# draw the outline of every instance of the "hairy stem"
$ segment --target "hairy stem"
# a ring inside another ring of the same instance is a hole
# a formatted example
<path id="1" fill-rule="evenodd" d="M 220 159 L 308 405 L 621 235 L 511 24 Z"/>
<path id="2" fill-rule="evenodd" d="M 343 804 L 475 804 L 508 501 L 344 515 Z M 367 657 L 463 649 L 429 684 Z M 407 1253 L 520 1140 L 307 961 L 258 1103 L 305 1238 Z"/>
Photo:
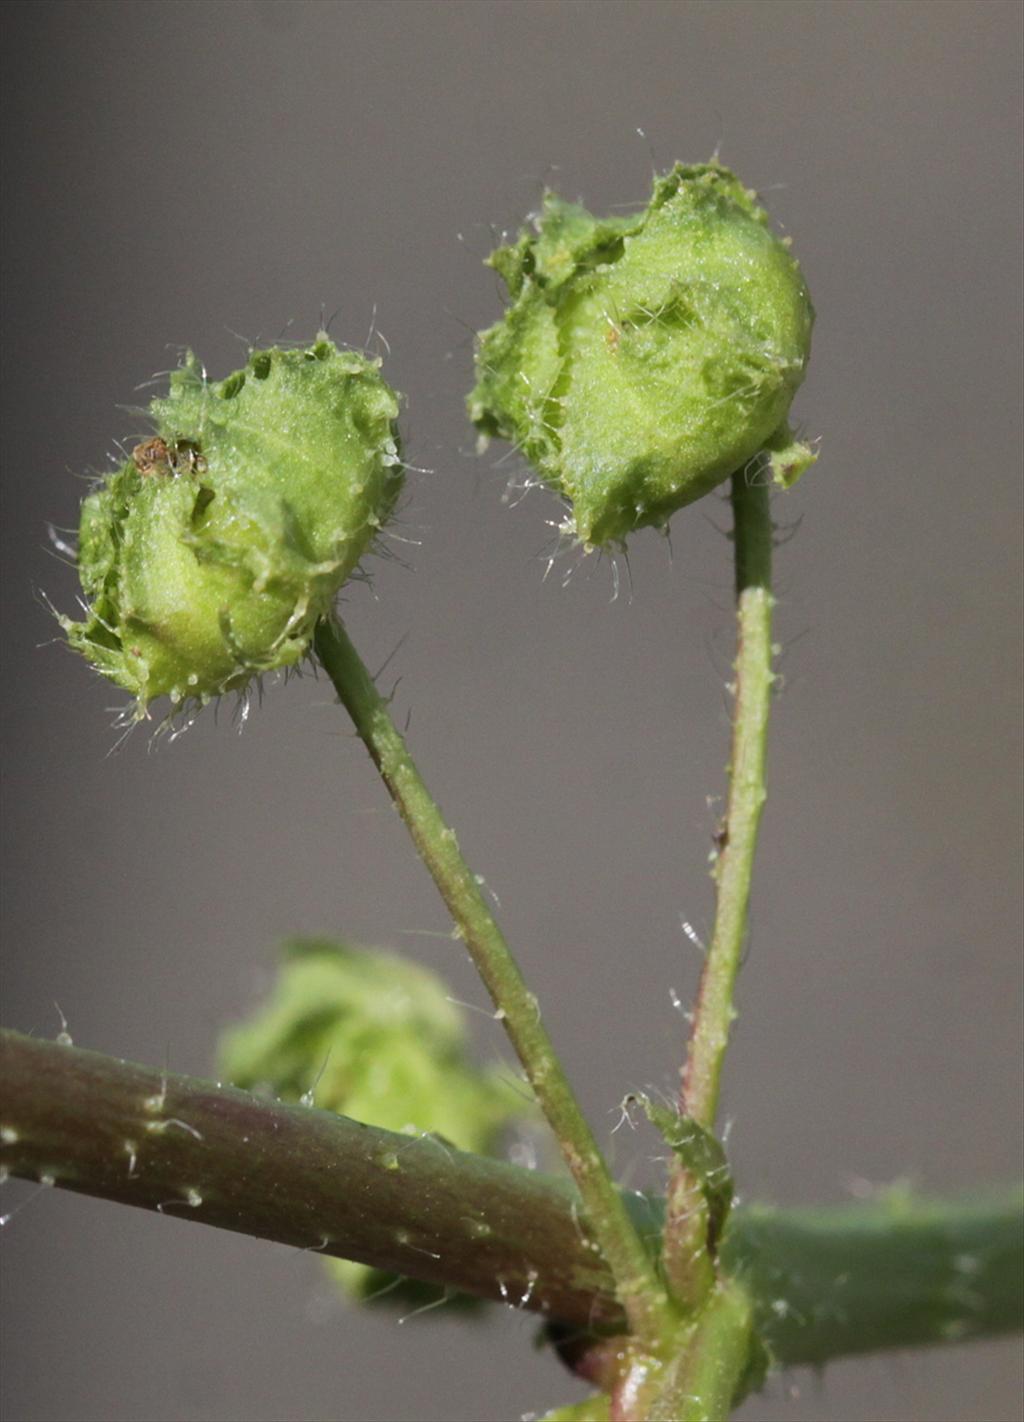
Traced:
<path id="1" fill-rule="evenodd" d="M 680 1111 L 709 1130 L 714 1127 L 722 1068 L 734 1011 L 733 993 L 745 936 L 756 839 L 765 793 L 765 748 L 773 674 L 771 668 L 771 529 L 767 489 L 761 478 L 741 470 L 733 475 L 731 488 L 738 630 L 731 757 L 727 810 L 721 828 L 715 874 L 717 889 L 716 920 L 701 979 L 683 1076 Z M 680 1159 L 675 1165 L 669 1185 L 664 1255 L 666 1273 L 676 1297 L 689 1309 L 699 1306 L 714 1282 L 714 1268 L 709 1252 L 708 1218 L 701 1183 Z"/>
<path id="2" fill-rule="evenodd" d="M 0 1031 L 0 1167 L 3 1173 L 316 1252 L 348 1258 L 528 1309 L 580 1329 L 622 1330 L 627 1325 L 609 1268 L 584 1239 L 576 1194 L 567 1183 L 444 1147 L 434 1139 L 396 1135 L 309 1107 L 284 1105 L 233 1088 L 142 1067 L 89 1051 Z M 995 1336 L 1020 1329 L 1024 1320 L 1024 1193 L 1017 1187 L 972 1200 L 934 1203 L 893 1190 L 871 1202 L 798 1210 L 751 1206 L 734 1210 L 722 1248 L 723 1264 L 752 1300 L 758 1330 L 780 1365 L 817 1364 L 849 1354 Z M 644 1233 L 660 1230 L 661 1204 L 632 1195 L 628 1200 Z"/>
<path id="3" fill-rule="evenodd" d="M 742 1380 L 747 1370 L 753 1334 L 751 1303 L 745 1291 L 730 1282 L 715 1285 L 695 1319 L 688 1337 L 684 1334 L 678 1355 L 669 1362 L 667 1373 L 644 1411 L 644 1422 L 718 1422 L 729 1417 L 745 1390 Z"/>
<path id="4" fill-rule="evenodd" d="M 418 1138 L 387 1132 L 316 1108 L 284 1104 L 232 1088 L 126 1063 L 93 1052 L 5 1032 L 0 1037 L 0 1151 L 5 1172 L 84 1193 L 364 1263 L 487 1298 L 520 1302 L 574 1322 L 624 1323 L 607 1267 L 600 1256 L 585 1247 L 580 1233 L 588 1227 L 571 1186 L 452 1148 L 429 1136 Z"/>
<path id="5" fill-rule="evenodd" d="M 613 1275 L 632 1330 L 653 1345 L 661 1339 L 670 1321 L 668 1302 L 650 1256 L 633 1225 L 544 1026 L 536 997 L 531 993 L 475 878 L 464 861 L 458 843 L 423 781 L 380 693 L 340 622 L 324 620 L 317 627 L 315 650 L 398 808 L 484 982 L 579 1190 L 589 1224 Z"/>
<path id="6" fill-rule="evenodd" d="M 716 863 L 717 905 L 715 924 L 702 975 L 684 1074 L 682 1111 L 709 1129 L 714 1127 L 722 1069 L 731 1023 L 734 1018 L 733 993 L 745 937 L 756 840 L 765 796 L 765 756 L 771 692 L 773 687 L 771 628 L 771 533 L 769 491 L 762 474 L 750 476 L 743 469 L 732 476 L 738 636 L 729 791 L 720 852 Z"/>

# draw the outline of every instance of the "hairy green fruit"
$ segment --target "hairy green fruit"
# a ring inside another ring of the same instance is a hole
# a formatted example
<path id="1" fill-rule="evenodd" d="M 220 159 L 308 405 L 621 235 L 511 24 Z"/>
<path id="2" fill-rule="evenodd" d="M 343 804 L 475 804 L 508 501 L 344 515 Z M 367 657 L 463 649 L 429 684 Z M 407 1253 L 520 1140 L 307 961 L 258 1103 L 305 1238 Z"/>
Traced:
<path id="1" fill-rule="evenodd" d="M 79 573 L 89 612 L 84 622 L 60 619 L 71 643 L 103 674 L 136 697 L 139 716 L 153 699 L 166 694 L 176 706 L 243 688 L 255 674 L 295 664 L 306 654 L 314 628 L 392 510 L 403 477 L 396 432 L 397 398 L 379 375 L 379 363 L 338 348 L 322 334 L 310 348 L 253 350 L 245 367 L 219 382 L 209 382 L 192 354 L 171 376 L 169 394 L 150 405 L 157 436 L 144 442 L 83 504 L 78 548 Z"/>
<path id="2" fill-rule="evenodd" d="M 462 1015 L 448 998 L 446 986 L 431 972 L 401 957 L 328 940 L 299 938 L 284 944 L 283 960 L 272 998 L 256 1016 L 223 1035 L 220 1052 L 221 1067 L 233 1084 L 251 1089 L 269 1086 L 282 1099 L 308 1098 L 309 1104 L 398 1132 L 436 1133 L 463 1150 L 487 1153 L 510 1116 L 529 1110 L 496 1069 L 480 1070 L 470 1062 Z"/>
<path id="3" fill-rule="evenodd" d="M 787 414 L 808 362 L 813 312 L 802 276 L 785 243 L 769 230 L 765 213 L 731 172 L 715 164 L 677 167 L 656 181 L 649 205 L 638 215 L 601 220 L 549 193 L 531 230 L 487 259 L 507 283 L 511 303 L 502 319 L 479 337 L 476 386 L 468 399 L 469 415 L 482 434 L 514 441 L 548 484 L 572 503 L 570 529 L 586 546 L 615 543 L 640 526 L 663 526 L 674 511 L 702 496 L 769 446 L 764 465 L 780 483 L 792 483 L 814 458 L 807 446 L 796 443 L 786 427 Z"/>

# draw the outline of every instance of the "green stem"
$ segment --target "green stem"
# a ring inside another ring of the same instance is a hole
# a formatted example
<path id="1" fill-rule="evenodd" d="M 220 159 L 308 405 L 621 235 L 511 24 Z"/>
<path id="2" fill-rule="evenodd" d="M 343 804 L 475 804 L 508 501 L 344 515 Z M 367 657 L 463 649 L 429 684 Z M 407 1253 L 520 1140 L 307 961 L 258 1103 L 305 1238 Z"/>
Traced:
<path id="1" fill-rule="evenodd" d="M 734 1276 L 755 1301 L 756 1327 L 778 1363 L 820 1366 L 833 1358 L 889 1349 L 953 1343 L 1020 1330 L 1024 1322 L 1024 1189 L 1018 1186 L 945 1201 L 921 1198 L 905 1187 L 890 1187 L 869 1201 L 794 1209 L 754 1205 L 737 1209 L 722 1247 L 722 1270 Z"/>
<path id="2" fill-rule="evenodd" d="M 753 1311 L 746 1293 L 733 1283 L 725 1282 L 716 1285 L 697 1316 L 677 1355 L 668 1365 L 668 1377 L 663 1379 L 643 1414 L 644 1422 L 725 1422 L 744 1393 L 743 1379 L 748 1370 L 753 1336 Z"/>
<path id="3" fill-rule="evenodd" d="M 589 1224 L 608 1263 L 633 1332 L 653 1345 L 664 1337 L 670 1307 L 651 1260 L 627 1212 L 542 1021 L 537 999 L 529 989 L 473 874 L 464 861 L 455 836 L 426 787 L 382 697 L 340 622 L 323 620 L 317 628 L 314 648 L 395 802 L 485 984 L 579 1190 Z"/>
<path id="4" fill-rule="evenodd" d="M 142 1066 L 68 1045 L 0 1030 L 0 1179 L 13 1175 L 198 1224 L 227 1229 L 319 1254 L 357 1261 L 445 1288 L 534 1309 L 582 1328 L 626 1326 L 606 1263 L 581 1238 L 588 1224 L 572 1184 L 457 1150 L 433 1138 L 397 1134 L 308 1106 L 287 1104 L 231 1087 Z M 656 1210 L 645 1227 L 658 1233 Z"/>
<path id="5" fill-rule="evenodd" d="M 717 1111 L 721 1074 L 731 1023 L 734 1018 L 733 993 L 745 937 L 756 840 L 765 796 L 765 755 L 771 693 L 773 685 L 771 627 L 771 530 L 768 489 L 759 474 L 752 479 L 742 469 L 732 476 L 738 636 L 730 781 L 722 847 L 716 864 L 717 902 L 716 921 L 701 980 L 684 1074 L 682 1112 L 712 1130 Z"/>
<path id="6" fill-rule="evenodd" d="M 715 924 L 701 979 L 683 1078 L 681 1112 L 709 1130 L 714 1128 L 724 1058 L 734 1012 L 733 997 L 745 936 L 757 833 L 765 795 L 765 750 L 773 678 L 771 630 L 771 529 L 768 488 L 760 474 L 749 475 L 745 469 L 733 474 L 731 485 L 738 631 L 729 791 L 716 868 L 717 903 Z M 663 1257 L 666 1276 L 676 1298 L 689 1312 L 706 1308 L 715 1279 L 714 1247 L 702 1182 L 681 1159 L 676 1161 L 669 1184 Z M 695 1378 L 686 1378 L 686 1362 L 675 1372 L 681 1391 L 669 1390 L 677 1398 L 700 1391 Z M 705 1346 L 698 1333 L 692 1352 L 692 1367 L 699 1367 Z M 719 1342 L 728 1330 L 725 1324 L 715 1332 Z"/>
<path id="7" fill-rule="evenodd" d="M 626 1324 L 607 1262 L 589 1248 L 581 1234 L 578 1197 L 568 1182 L 352 1121 L 326 1111 L 268 1100 L 239 1090 L 0 1030 L 0 1178 L 10 1175 L 319 1253 L 352 1259 L 528 1309 L 574 1330 L 585 1348 L 591 1329 L 621 1333 Z M 963 1200 L 930 1201 L 894 1189 L 868 1202 L 790 1210 L 750 1204 L 733 1210 L 721 1248 L 723 1271 L 736 1279 L 753 1304 L 757 1330 L 779 1366 L 814 1364 L 866 1352 L 994 1337 L 1020 1330 L 1024 1321 L 1024 1191 L 1018 1186 Z M 627 1200 L 645 1234 L 657 1235 L 662 1224 L 661 1202 L 632 1195 Z"/>

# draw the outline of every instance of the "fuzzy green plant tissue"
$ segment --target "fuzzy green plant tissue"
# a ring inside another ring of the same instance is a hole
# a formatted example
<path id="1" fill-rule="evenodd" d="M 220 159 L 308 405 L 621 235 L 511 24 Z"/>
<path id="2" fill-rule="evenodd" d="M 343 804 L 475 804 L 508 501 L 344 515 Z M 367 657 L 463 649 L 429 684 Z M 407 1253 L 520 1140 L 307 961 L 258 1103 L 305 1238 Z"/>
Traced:
<path id="1" fill-rule="evenodd" d="M 210 382 L 192 354 L 171 376 L 169 393 L 151 404 L 155 432 L 83 502 L 77 564 L 87 607 L 85 620 L 60 619 L 71 644 L 108 678 L 135 696 L 139 717 L 154 698 L 167 695 L 175 707 L 244 688 L 255 674 L 295 664 L 305 655 L 314 629 L 390 514 L 403 478 L 396 431 L 398 399 L 379 374 L 379 363 L 338 348 L 323 335 L 309 348 L 253 350 L 245 367 L 219 382 Z"/>
<path id="2" fill-rule="evenodd" d="M 532 228 L 487 259 L 506 283 L 511 302 L 502 318 L 479 337 L 476 385 L 468 400 L 469 415 L 482 435 L 511 440 L 572 509 L 564 528 L 589 547 L 620 543 L 634 528 L 664 526 L 673 512 L 697 499 L 765 450 L 764 466 L 779 483 L 790 485 L 815 457 L 809 447 L 795 441 L 787 426 L 788 410 L 808 364 L 813 313 L 802 274 L 786 243 L 769 230 L 766 214 L 732 173 L 715 164 L 676 167 L 655 182 L 651 201 L 639 215 L 602 219 L 549 193 Z"/>

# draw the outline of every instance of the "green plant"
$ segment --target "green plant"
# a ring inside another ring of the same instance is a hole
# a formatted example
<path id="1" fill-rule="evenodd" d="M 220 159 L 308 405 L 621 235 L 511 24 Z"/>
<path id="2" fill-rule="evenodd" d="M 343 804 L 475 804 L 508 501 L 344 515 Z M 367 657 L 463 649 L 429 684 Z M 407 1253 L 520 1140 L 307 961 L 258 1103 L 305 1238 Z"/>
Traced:
<path id="1" fill-rule="evenodd" d="M 166 694 L 175 713 L 312 655 L 327 674 L 383 779 L 485 983 L 570 1177 L 539 1179 L 494 1160 L 502 1127 L 522 1108 L 464 1059 L 458 1022 L 438 987 L 411 966 L 322 943 L 294 946 L 270 1010 L 226 1039 L 222 1061 L 239 1086 L 271 1088 L 274 1099 L 134 1068 L 68 1047 L 5 1034 L 4 1168 L 64 1187 L 163 1210 L 176 1201 L 191 1218 L 316 1249 L 376 1271 L 342 1276 L 364 1296 L 408 1279 L 536 1309 L 565 1362 L 596 1387 L 592 1400 L 553 1417 L 723 1419 L 775 1362 L 816 1361 L 869 1349 L 989 1334 L 1020 1326 L 1021 1198 L 1019 1190 L 961 1203 L 926 1203 L 898 1191 L 868 1206 L 807 1212 L 735 1207 L 729 1161 L 714 1131 L 765 787 L 765 740 L 773 685 L 771 489 L 789 487 L 815 458 L 787 422 L 809 356 L 812 310 L 799 268 L 748 191 L 721 166 L 675 167 L 639 216 L 602 220 L 550 196 L 534 229 L 491 256 L 512 298 L 504 317 L 481 337 L 470 415 L 481 434 L 513 440 L 567 505 L 563 533 L 588 549 L 617 544 L 729 481 L 738 627 L 729 794 L 716 845 L 717 914 L 697 1001 L 678 1104 L 633 1099 L 670 1148 L 664 1200 L 629 1197 L 618 1190 L 478 878 L 470 870 L 332 603 L 393 507 L 401 476 L 394 397 L 372 363 L 340 351 L 322 334 L 309 348 L 254 350 L 244 370 L 211 385 L 190 357 L 152 410 L 156 432 L 84 503 L 78 554 L 87 618 L 62 621 L 73 646 L 136 699 L 136 718 Z"/>

